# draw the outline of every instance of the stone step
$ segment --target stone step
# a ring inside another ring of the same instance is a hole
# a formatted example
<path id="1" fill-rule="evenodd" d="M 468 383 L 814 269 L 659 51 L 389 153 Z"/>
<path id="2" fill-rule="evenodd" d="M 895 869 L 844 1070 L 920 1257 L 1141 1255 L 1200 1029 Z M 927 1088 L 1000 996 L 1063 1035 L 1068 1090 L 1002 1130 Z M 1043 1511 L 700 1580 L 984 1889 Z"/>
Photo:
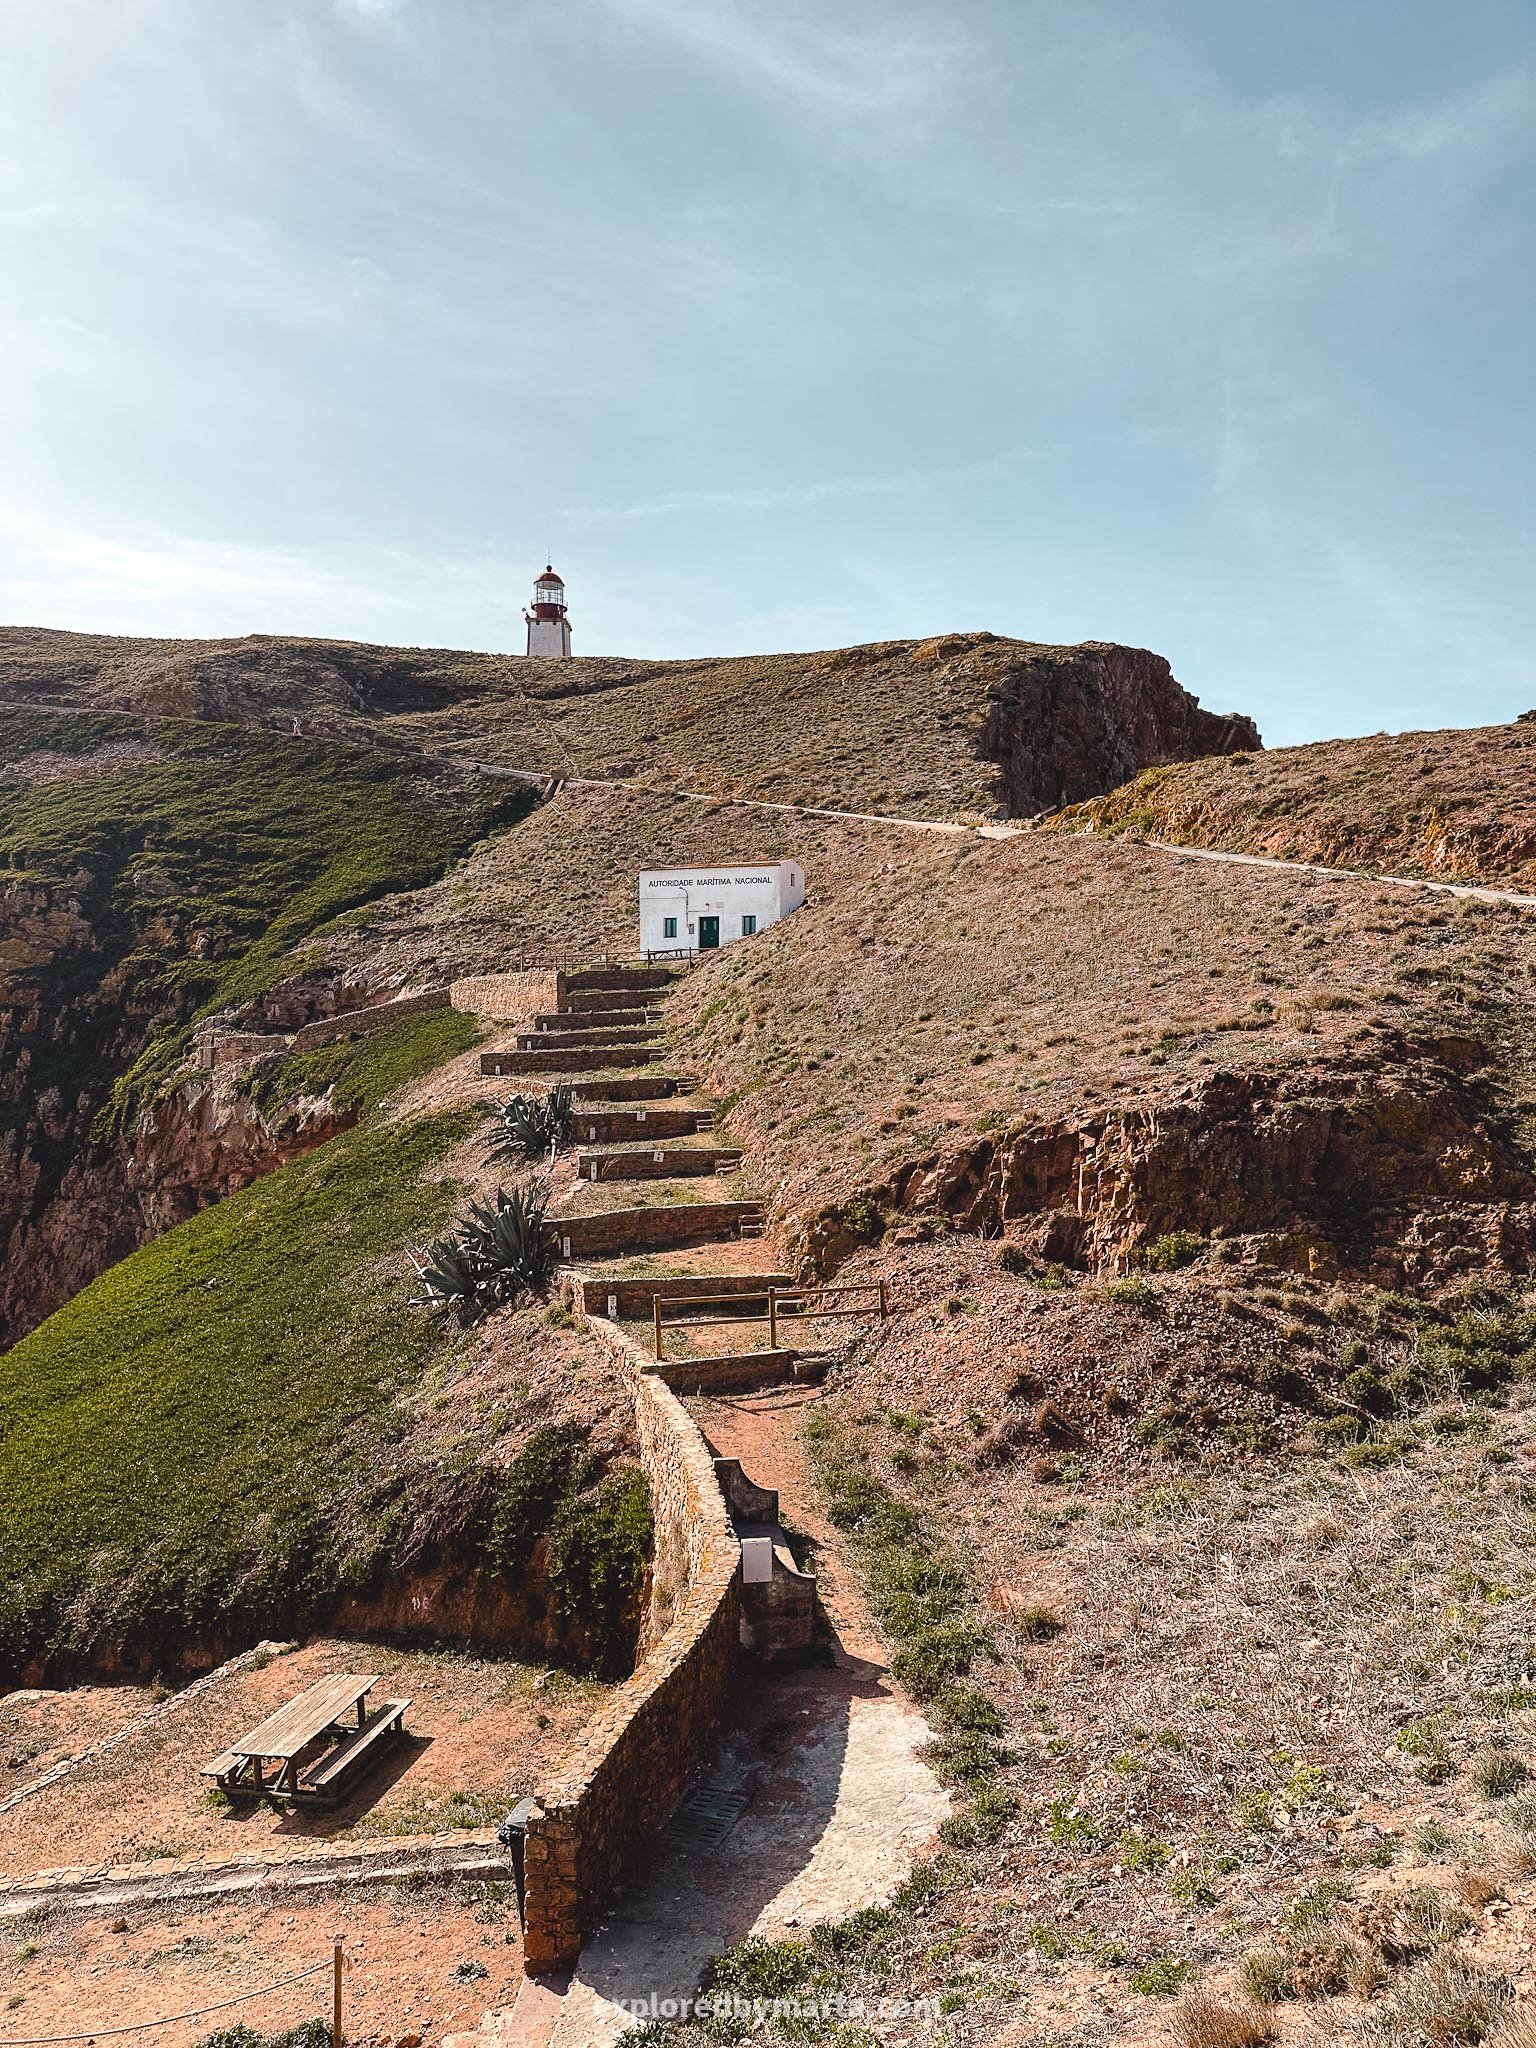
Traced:
<path id="1" fill-rule="evenodd" d="M 721 1295 L 740 1296 L 742 1311 L 766 1315 L 769 1288 L 794 1286 L 793 1275 L 770 1271 L 750 1274 L 667 1273 L 616 1276 L 599 1272 L 579 1275 L 576 1282 L 583 1314 L 607 1316 L 611 1320 L 651 1320 L 655 1299 L 666 1301 L 697 1296 Z M 721 1310 L 721 1320 L 729 1320 L 729 1311 Z"/>
<path id="2" fill-rule="evenodd" d="M 640 1067 L 647 1063 L 647 1047 L 633 1045 L 578 1045 L 574 1046 L 550 1046 L 481 1054 L 481 1074 L 518 1076 L 535 1074 L 573 1076 L 606 1068 Z"/>
<path id="3" fill-rule="evenodd" d="M 690 1108 L 632 1108 L 592 1109 L 577 1105 L 575 1134 L 578 1139 L 592 1144 L 633 1142 L 695 1135 L 712 1129 L 711 1113 Z"/>
<path id="4" fill-rule="evenodd" d="M 645 1007 L 624 1007 L 597 1012 L 579 1011 L 563 1011 L 536 1013 L 531 1020 L 531 1027 L 534 1031 L 569 1033 L 577 1031 L 592 1033 L 620 1032 L 634 1028 L 653 1029 L 659 1020 L 659 1012 Z"/>
<path id="5" fill-rule="evenodd" d="M 598 1152 L 583 1149 L 577 1156 L 578 1177 L 587 1182 L 662 1179 L 734 1171 L 741 1159 L 740 1150 L 708 1146 L 657 1146 Z"/>
<path id="6" fill-rule="evenodd" d="M 651 1009 L 665 998 L 665 991 L 622 989 L 568 989 L 563 998 L 562 1014 L 612 1014 L 640 1003 Z"/>
<path id="7" fill-rule="evenodd" d="M 518 1033 L 515 1042 L 516 1050 L 529 1051 L 598 1045 L 629 1045 L 650 1047 L 659 1043 L 658 1035 L 648 1028 L 611 1029 L 603 1026 L 566 1031 L 545 1031 Z"/>
<path id="8" fill-rule="evenodd" d="M 597 1102 L 625 1105 L 649 1103 L 676 1097 L 693 1084 L 682 1077 L 651 1073 L 616 1079 L 581 1080 L 572 1085 L 576 1105 Z"/>
<path id="9" fill-rule="evenodd" d="M 648 1362 L 644 1368 L 680 1395 L 754 1390 L 768 1385 L 785 1383 L 794 1379 L 797 1355 L 792 1349 L 766 1349 L 714 1357 L 670 1358 Z"/>
<path id="10" fill-rule="evenodd" d="M 677 977 L 673 969 L 663 967 L 632 966 L 628 967 L 610 967 L 568 971 L 560 978 L 563 991 L 574 992 L 629 990 L 661 990 L 669 987 Z"/>
<path id="11" fill-rule="evenodd" d="M 759 1204 L 747 1201 L 661 1205 L 650 1208 L 620 1209 L 551 1218 L 545 1226 L 558 1258 L 566 1261 L 592 1256 L 612 1255 L 732 1239 L 742 1234 L 745 1227 L 762 1218 Z"/>

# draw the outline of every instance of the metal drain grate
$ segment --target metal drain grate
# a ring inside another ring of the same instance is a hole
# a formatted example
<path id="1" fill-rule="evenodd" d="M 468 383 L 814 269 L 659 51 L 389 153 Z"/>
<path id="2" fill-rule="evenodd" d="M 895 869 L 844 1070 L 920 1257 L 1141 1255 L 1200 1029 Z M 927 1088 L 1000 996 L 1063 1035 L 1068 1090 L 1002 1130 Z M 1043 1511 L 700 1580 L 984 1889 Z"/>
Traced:
<path id="1" fill-rule="evenodd" d="M 659 1840 L 669 1850 L 687 1853 L 707 1852 L 721 1846 L 747 1809 L 750 1800 L 746 1795 L 702 1787 L 685 1800 L 659 1834 Z"/>

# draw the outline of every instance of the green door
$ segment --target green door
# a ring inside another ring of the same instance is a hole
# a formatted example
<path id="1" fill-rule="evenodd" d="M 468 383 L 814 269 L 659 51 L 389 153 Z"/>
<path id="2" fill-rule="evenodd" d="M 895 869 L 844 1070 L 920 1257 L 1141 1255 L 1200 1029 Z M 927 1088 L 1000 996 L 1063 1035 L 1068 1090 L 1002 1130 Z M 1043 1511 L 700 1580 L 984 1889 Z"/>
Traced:
<path id="1" fill-rule="evenodd" d="M 699 919 L 699 950 L 719 949 L 720 941 L 720 920 L 718 916 L 705 916 L 701 915 Z"/>

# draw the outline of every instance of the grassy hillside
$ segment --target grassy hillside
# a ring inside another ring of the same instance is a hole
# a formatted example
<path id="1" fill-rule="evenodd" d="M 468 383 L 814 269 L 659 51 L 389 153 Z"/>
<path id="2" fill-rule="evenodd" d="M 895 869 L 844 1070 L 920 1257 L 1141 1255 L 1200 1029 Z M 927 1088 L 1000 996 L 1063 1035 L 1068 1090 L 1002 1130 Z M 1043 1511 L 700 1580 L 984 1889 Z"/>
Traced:
<path id="1" fill-rule="evenodd" d="M 432 1328 L 407 1309 L 407 1245 L 428 1238 L 448 1214 L 454 1194 L 443 1165 L 466 1120 L 447 1116 L 404 1127 L 361 1128 L 262 1180 L 153 1242 L 102 1276 L 0 1359 L 0 1487 L 7 1501 L 7 1576 L 0 1598 L 0 1666 L 14 1671 L 36 1652 L 122 1644 L 132 1653 L 313 1608 L 370 1565 L 392 1497 L 386 1476 L 392 1405 L 440 1348 Z"/>
<path id="2" fill-rule="evenodd" d="M 408 1083 L 474 1046 L 483 1035 L 481 1026 L 465 1013 L 450 1009 L 412 1014 L 358 1039 L 339 1038 L 326 1045 L 261 1062 L 249 1075 L 248 1090 L 270 1125 L 281 1134 L 295 1105 L 305 1099 L 328 1097 L 337 1116 L 348 1119 L 367 1116 Z"/>
<path id="3" fill-rule="evenodd" d="M 1150 769 L 1115 791 L 1071 807 L 1050 821 L 1052 830 L 1134 836 L 1380 872 L 1532 889 L 1536 882 L 1536 724 L 1519 723 L 1477 730 L 1388 734 Z"/>
<path id="4" fill-rule="evenodd" d="M 886 836 L 821 886 L 808 909 L 696 971 L 668 1008 L 695 1066 L 731 1105 L 726 1126 L 797 1218 L 877 1188 L 883 1201 L 985 1218 L 987 1180 L 1014 1173 L 1010 1212 L 1023 1220 L 1037 1205 L 1101 1215 L 1110 1241 L 1132 1242 L 1149 1201 L 1162 1207 L 1158 1230 L 1192 1227 L 1231 1190 L 1229 1168 L 1254 1130 L 1276 1134 L 1269 1164 L 1254 1156 L 1239 1176 L 1228 1228 L 1253 1229 L 1242 1203 L 1314 1209 L 1333 1165 L 1359 1164 L 1355 1217 L 1365 1227 L 1379 1199 L 1523 1201 L 1528 1167 L 1504 1175 L 1494 1160 L 1530 1157 L 1534 1086 L 1528 1053 L 1536 956 L 1524 913 L 1364 885 L 1175 861 L 1137 848 L 1035 834 L 1003 843 Z M 1205 1165 L 1180 1150 L 1161 1186 L 1135 1183 L 1135 1174 L 1205 1128 Z M 1401 1158 L 1400 1185 L 1367 1190 L 1373 1160 Z M 1112 1134 L 1075 1193 L 1078 1156 L 1102 1130 Z M 1115 1178 L 1124 1155 L 1131 1186 Z"/>
<path id="5" fill-rule="evenodd" d="M 513 822 L 531 807 L 526 790 L 444 775 L 376 753 L 222 727 L 163 721 L 148 740 L 137 720 L 0 712 L 0 878 L 13 898 L 66 897 L 90 936 L 13 975 L 55 1013 L 85 997 L 98 1023 L 85 1045 L 47 1038 L 33 1049 L 33 1089 L 55 1079 L 71 1093 L 113 1091 L 105 1127 L 116 1127 L 175 1068 L 193 1017 L 255 996 L 291 965 L 290 954 L 336 915 L 390 892 L 430 882 L 487 832 Z M 149 1020 L 148 1041 L 125 1072 L 110 1071 L 143 1030 L 136 1020 Z"/>
<path id="6" fill-rule="evenodd" d="M 452 1336 L 406 1305 L 413 1281 L 407 1252 L 437 1232 L 460 1197 L 453 1150 L 479 1119 L 473 1111 L 363 1124 L 166 1233 L 100 1277 L 0 1359 L 0 1493 L 6 1501 L 6 1577 L 0 1592 L 0 1675 L 102 1657 L 138 1668 L 316 1623 L 349 1594 L 391 1600 L 405 1568 L 482 1566 L 506 1579 L 508 1597 L 536 1635 L 541 1625 L 526 1582 L 536 1546 L 550 1528 L 566 1532 L 568 1550 L 549 1562 L 550 1640 L 616 1665 L 648 1541 L 648 1509 L 630 1474 L 612 1467 L 630 1443 L 629 1403 L 613 1371 L 538 1309 L 502 1316 L 472 1337 Z"/>
<path id="7" fill-rule="evenodd" d="M 792 1999 L 916 1996 L 939 2001 L 947 2041 L 1146 2042 L 1241 2048 L 1352 2040 L 1390 2048 L 1521 2048 L 1530 2038 L 1530 1924 L 1536 1901 L 1536 1686 L 1532 1495 L 1531 1315 L 1501 1311 L 1416 1333 L 1397 1302 L 1288 1281 L 1273 1319 L 1308 1331 L 1286 1354 L 1327 1378 L 1348 1346 L 1423 1367 L 1420 1393 L 1369 1439 L 1328 1433 L 1321 1410 L 1299 1411 L 1264 1451 L 1190 1415 L 1192 1399 L 1262 1403 L 1260 1358 L 1234 1348 L 1212 1368 L 1202 1351 L 1212 1300 L 1224 1288 L 1233 1322 L 1263 1296 L 1208 1271 L 1155 1278 L 1134 1303 L 1083 1281 L 1048 1290 L 999 1268 L 995 1246 L 881 1255 L 905 1313 L 855 1347 L 810 1426 L 828 1515 L 866 1583 L 901 1677 L 942 1733 L 933 1754 L 957 1801 L 937 1851 L 891 1901 L 803 1939 L 745 1943 L 710 1966 L 714 1990 Z M 1183 1356 L 1183 1431 L 1101 1439 L 1103 1421 L 1157 1419 L 1123 1357 L 1146 1333 Z M 804 2041 L 804 2022 L 657 2028 L 659 2043 Z M 1098 1337 L 1081 1382 L 1057 1404 L 1053 1337 L 1090 1314 Z M 1518 1985 L 1520 2025 L 1496 2030 Z M 1013 1346 L 1031 1341 L 1036 1380 Z"/>
<path id="8" fill-rule="evenodd" d="M 563 661 L 254 636 L 238 642 L 156 642 L 0 629 L 0 700 L 51 702 L 281 727 L 300 719 L 306 732 L 476 759 L 552 776 L 653 777 L 664 786 L 937 818 L 992 815 L 1001 805 L 1020 815 L 1116 784 L 1143 763 L 1259 741 L 1249 722 L 1202 713 L 1155 654 L 1093 642 L 1066 649 L 973 632 L 820 652 L 657 662 L 597 657 Z"/>
<path id="9" fill-rule="evenodd" d="M 1047 834 L 965 842 L 850 828 L 806 910 L 696 969 L 667 1005 L 679 1057 L 725 1104 L 721 1122 L 806 1251 L 830 1252 L 847 1282 L 884 1281 L 894 1314 L 843 1343 L 807 1429 L 838 1547 L 862 1572 L 899 1681 L 925 1704 L 956 1805 L 937 1854 L 891 1902 L 801 1940 L 743 1944 L 711 1965 L 710 1986 L 749 1997 L 932 1996 L 947 2040 L 1288 2047 L 1324 2040 L 1517 2046 L 1493 2028 L 1514 1984 L 1527 1993 L 1536 1873 L 1536 1649 L 1532 1641 L 1536 1215 L 1536 943 L 1527 913 L 1344 881 L 1175 861 L 1135 843 Z M 789 2021 L 656 2030 L 656 2041 L 800 2040 Z M 1198 1985 L 1216 2005 L 1177 2006 Z"/>

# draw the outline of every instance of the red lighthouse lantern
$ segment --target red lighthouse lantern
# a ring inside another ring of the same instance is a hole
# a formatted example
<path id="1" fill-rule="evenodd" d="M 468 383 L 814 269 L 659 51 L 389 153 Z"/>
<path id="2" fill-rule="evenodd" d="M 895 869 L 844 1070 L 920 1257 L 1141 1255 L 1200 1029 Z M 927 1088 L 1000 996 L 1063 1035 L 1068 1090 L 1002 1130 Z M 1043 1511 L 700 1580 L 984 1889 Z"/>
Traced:
<path id="1" fill-rule="evenodd" d="M 524 613 L 527 629 L 526 654 L 566 658 L 572 654 L 571 631 L 565 600 L 565 588 L 561 579 L 550 564 L 535 580 L 532 606 Z"/>

